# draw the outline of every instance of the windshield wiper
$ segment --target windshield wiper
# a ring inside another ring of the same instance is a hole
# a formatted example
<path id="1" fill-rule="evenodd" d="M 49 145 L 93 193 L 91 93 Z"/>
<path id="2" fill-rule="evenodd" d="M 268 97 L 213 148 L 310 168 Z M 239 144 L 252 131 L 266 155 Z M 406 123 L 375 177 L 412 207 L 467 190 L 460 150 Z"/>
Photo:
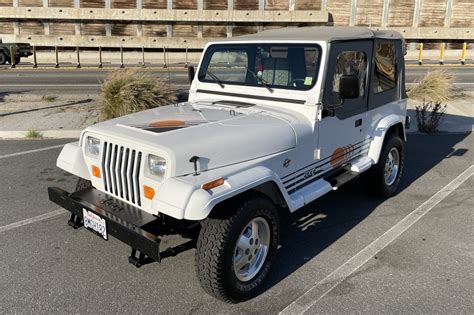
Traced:
<path id="1" fill-rule="evenodd" d="M 220 100 L 218 101 L 212 102 L 213 105 L 216 104 L 228 105 L 237 107 L 238 108 L 246 108 L 251 107 L 256 105 L 257 104 L 243 102 L 226 100 Z"/>
<path id="2" fill-rule="evenodd" d="M 274 89 L 269 86 L 263 78 L 259 77 L 256 73 L 251 70 L 246 66 L 245 65 L 246 70 L 252 74 L 254 78 L 262 84 L 269 92 L 273 93 Z"/>
<path id="3" fill-rule="evenodd" d="M 214 73 L 209 70 L 208 71 L 207 69 L 206 74 L 210 74 L 208 75 L 222 88 L 224 88 L 224 84 L 222 82 Z"/>

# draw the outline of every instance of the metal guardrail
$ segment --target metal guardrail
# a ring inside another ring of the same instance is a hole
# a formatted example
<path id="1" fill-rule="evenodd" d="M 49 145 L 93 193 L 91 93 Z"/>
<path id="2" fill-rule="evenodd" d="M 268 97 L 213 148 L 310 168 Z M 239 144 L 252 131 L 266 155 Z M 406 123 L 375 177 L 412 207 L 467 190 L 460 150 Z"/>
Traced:
<path id="1" fill-rule="evenodd" d="M 465 65 L 466 55 L 467 48 L 467 44 L 465 41 L 463 44 L 461 58 L 461 64 L 464 65 Z"/>
<path id="2" fill-rule="evenodd" d="M 12 68 L 15 68 L 15 49 L 12 45 L 10 48 L 10 63 Z"/>
<path id="3" fill-rule="evenodd" d="M 163 46 L 162 51 L 162 55 L 163 59 L 162 68 L 166 68 L 170 65 L 169 58 L 169 47 Z M 445 65 L 445 57 L 446 43 L 441 43 L 439 50 L 439 65 Z M 462 65 L 466 65 L 467 46 L 467 42 L 464 42 L 462 46 L 459 62 Z M 103 47 L 98 46 L 97 62 L 95 65 L 99 68 L 104 68 L 102 53 L 103 55 Z M 59 52 L 61 47 L 55 46 L 54 49 L 54 68 L 60 68 L 61 66 L 59 58 Z M 423 55 L 424 49 L 423 43 L 418 44 L 418 65 L 423 65 L 424 61 Z M 76 55 L 76 68 L 82 68 L 81 59 L 81 50 L 79 46 L 75 47 Z M 125 68 L 124 57 L 124 49 L 121 45 L 118 52 L 119 54 L 119 68 Z M 16 68 L 15 59 L 15 49 L 12 45 L 10 48 L 10 68 Z M 32 68 L 38 68 L 37 50 L 37 46 L 32 46 L 33 54 L 33 59 Z M 143 45 L 141 48 L 141 67 L 147 67 L 145 55 L 146 49 Z M 189 47 L 185 48 L 184 62 L 178 63 L 182 65 L 186 68 L 190 64 L 188 59 Z M 156 52 L 156 49 L 152 50 Z"/>
<path id="4" fill-rule="evenodd" d="M 439 63 L 440 65 L 444 65 L 445 61 L 445 55 L 446 43 L 442 42 L 440 45 Z M 461 51 L 461 55 L 459 61 L 461 65 L 465 65 L 466 63 L 467 43 L 468 42 L 464 42 Z M 419 52 L 418 57 L 418 65 L 423 65 L 423 51 L 424 47 L 423 43 L 420 43 L 418 47 Z"/>
<path id="5" fill-rule="evenodd" d="M 163 60 L 162 67 L 166 68 L 170 65 L 169 58 L 169 48 L 163 45 L 162 52 Z M 61 68 L 61 65 L 59 56 L 60 48 L 62 47 L 56 46 L 54 48 L 54 68 Z M 104 68 L 103 59 L 103 47 L 99 46 L 97 52 L 97 68 Z M 75 49 L 76 55 L 75 68 L 82 68 L 81 58 L 81 54 L 82 50 L 77 46 Z M 37 55 L 37 46 L 32 46 L 33 58 L 32 68 L 38 68 L 39 65 Z M 119 55 L 119 68 L 125 68 L 124 57 L 124 49 L 121 45 L 118 51 Z M 16 68 L 15 57 L 15 49 L 14 46 L 10 47 L 10 68 Z M 141 48 L 141 66 L 146 67 L 147 65 L 145 55 L 146 49 L 143 45 Z M 190 65 L 189 58 L 188 60 L 189 47 L 185 47 L 185 55 L 184 62 L 180 63 L 186 68 Z M 86 50 L 89 52 L 92 50 Z M 157 49 L 152 49 L 155 51 Z"/>

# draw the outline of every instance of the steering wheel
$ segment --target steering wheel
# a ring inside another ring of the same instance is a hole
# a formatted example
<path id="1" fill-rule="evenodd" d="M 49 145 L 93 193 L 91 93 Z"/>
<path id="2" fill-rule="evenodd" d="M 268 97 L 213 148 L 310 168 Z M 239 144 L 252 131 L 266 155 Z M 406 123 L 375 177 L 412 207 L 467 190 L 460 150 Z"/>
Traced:
<path id="1" fill-rule="evenodd" d="M 300 87 L 304 85 L 305 79 L 299 78 L 297 78 L 290 81 L 290 86 L 296 87 Z"/>

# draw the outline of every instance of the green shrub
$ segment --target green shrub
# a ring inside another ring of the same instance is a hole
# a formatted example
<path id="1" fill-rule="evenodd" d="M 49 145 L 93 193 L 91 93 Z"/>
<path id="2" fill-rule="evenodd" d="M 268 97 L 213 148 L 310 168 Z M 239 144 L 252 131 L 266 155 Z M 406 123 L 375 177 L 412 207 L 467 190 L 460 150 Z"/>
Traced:
<path id="1" fill-rule="evenodd" d="M 416 112 L 416 116 L 418 127 L 418 131 L 428 133 L 433 133 L 437 131 L 442 118 L 445 113 L 447 105 L 443 105 L 439 102 L 423 102 L 422 106 L 415 106 Z"/>
<path id="2" fill-rule="evenodd" d="M 159 77 L 153 77 L 148 72 L 141 70 L 128 69 L 126 70 L 118 70 L 110 73 L 101 86 L 100 105 L 101 119 L 105 120 L 148 109 L 170 104 L 175 103 L 177 99 L 177 89 L 166 80 Z"/>
<path id="3" fill-rule="evenodd" d="M 443 103 L 449 101 L 453 97 L 454 91 L 453 79 L 452 75 L 443 70 L 435 70 L 427 73 L 408 93 L 409 98 L 415 100 L 431 102 L 435 102 Z"/>

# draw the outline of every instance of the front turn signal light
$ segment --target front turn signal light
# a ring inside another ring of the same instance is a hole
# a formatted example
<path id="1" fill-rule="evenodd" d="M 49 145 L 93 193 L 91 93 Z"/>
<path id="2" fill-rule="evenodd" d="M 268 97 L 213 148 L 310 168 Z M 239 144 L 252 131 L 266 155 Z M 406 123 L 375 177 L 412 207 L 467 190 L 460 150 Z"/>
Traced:
<path id="1" fill-rule="evenodd" d="M 101 173 L 100 168 L 94 165 L 92 165 L 92 175 L 95 177 L 100 179 L 101 177 Z"/>
<path id="2" fill-rule="evenodd" d="M 143 190 L 144 188 L 144 194 L 145 198 L 152 200 L 155 194 L 155 190 L 151 187 L 144 185 Z"/>
<path id="3" fill-rule="evenodd" d="M 209 182 L 202 185 L 201 188 L 205 190 L 210 190 L 217 187 L 222 185 L 224 184 L 224 180 L 223 178 L 219 178 Z"/>

